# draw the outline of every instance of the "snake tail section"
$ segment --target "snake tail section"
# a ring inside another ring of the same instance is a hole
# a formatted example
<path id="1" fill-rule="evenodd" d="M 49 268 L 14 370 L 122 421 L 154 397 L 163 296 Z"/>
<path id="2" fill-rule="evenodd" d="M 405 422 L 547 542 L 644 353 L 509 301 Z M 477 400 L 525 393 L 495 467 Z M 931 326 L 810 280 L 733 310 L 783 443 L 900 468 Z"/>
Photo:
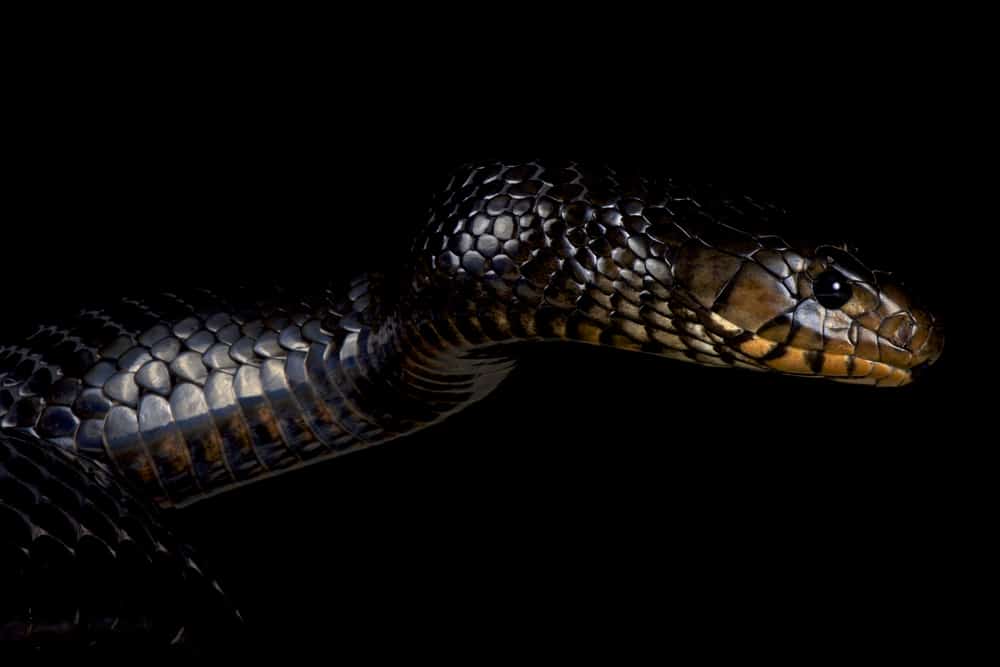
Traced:
<path id="1" fill-rule="evenodd" d="M 206 575 L 190 548 L 176 539 L 164 526 L 160 512 L 143 499 L 137 498 L 103 465 L 60 447 L 42 446 L 34 436 L 0 430 L 0 615 L 0 655 L 5 655 L 14 642 L 23 647 L 59 646 L 119 650 L 135 656 L 168 648 L 196 653 L 221 649 L 241 636 L 242 620 L 216 582 Z"/>

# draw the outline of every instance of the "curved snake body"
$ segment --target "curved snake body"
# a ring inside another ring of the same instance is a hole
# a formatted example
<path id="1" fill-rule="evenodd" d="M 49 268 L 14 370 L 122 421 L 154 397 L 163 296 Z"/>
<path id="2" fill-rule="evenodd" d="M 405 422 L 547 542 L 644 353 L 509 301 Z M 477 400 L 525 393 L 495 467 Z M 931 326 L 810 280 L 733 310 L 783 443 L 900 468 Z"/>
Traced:
<path id="1" fill-rule="evenodd" d="M 18 572 L 28 583 L 0 617 L 4 636 L 40 641 L 53 633 L 92 642 L 120 636 L 178 643 L 209 635 L 182 613 L 166 613 L 119 595 L 104 607 L 89 604 L 91 591 L 47 606 L 36 601 L 42 562 L 72 569 L 83 558 L 99 559 L 109 581 L 119 581 L 123 570 L 150 576 L 159 558 L 185 586 L 214 591 L 187 550 L 174 542 L 145 501 L 164 507 L 179 507 L 244 484 L 407 434 L 436 422 L 489 394 L 512 371 L 519 345 L 531 341 L 568 341 L 617 347 L 706 365 L 775 372 L 881 386 L 906 385 L 913 369 L 934 362 L 944 345 L 940 323 L 885 274 L 869 270 L 847 251 L 830 245 L 795 246 L 768 232 L 784 223 L 781 209 L 652 177 L 573 163 L 477 163 L 456 171 L 434 201 L 429 221 L 415 234 L 407 265 L 397 273 L 364 275 L 342 288 L 303 294 L 198 291 L 123 302 L 108 310 L 85 310 L 71 327 L 44 326 L 24 342 L 0 349 L 0 527 L 7 573 Z M 851 296 L 839 307 L 825 307 L 813 290 L 819 277 L 835 270 Z M 220 595 L 213 603 L 223 617 L 234 617 Z"/>

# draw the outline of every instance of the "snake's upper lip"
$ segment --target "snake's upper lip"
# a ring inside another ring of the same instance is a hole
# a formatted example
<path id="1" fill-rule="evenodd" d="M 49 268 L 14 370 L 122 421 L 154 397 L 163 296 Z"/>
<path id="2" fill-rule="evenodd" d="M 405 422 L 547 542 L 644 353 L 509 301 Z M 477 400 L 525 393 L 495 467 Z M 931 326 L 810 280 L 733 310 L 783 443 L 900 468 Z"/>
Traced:
<path id="1" fill-rule="evenodd" d="M 904 385 L 919 379 L 927 373 L 928 369 L 938 361 L 943 351 L 943 346 L 944 340 L 943 333 L 937 330 L 921 354 L 922 359 L 913 365 L 908 367 L 890 366 L 901 372 L 906 374 L 907 378 Z"/>

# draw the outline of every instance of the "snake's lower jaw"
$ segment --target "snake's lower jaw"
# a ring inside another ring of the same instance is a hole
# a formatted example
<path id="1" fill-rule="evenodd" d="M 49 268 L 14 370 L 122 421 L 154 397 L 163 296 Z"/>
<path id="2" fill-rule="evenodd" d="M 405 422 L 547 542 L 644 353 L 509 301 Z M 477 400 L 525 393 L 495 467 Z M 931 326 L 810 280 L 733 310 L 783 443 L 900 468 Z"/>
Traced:
<path id="1" fill-rule="evenodd" d="M 752 334 L 712 312 L 710 320 L 719 334 L 730 334 L 726 340 L 729 356 L 737 358 L 736 365 L 743 367 L 749 365 L 761 370 L 771 370 L 790 375 L 830 379 L 834 381 L 883 387 L 905 386 L 941 356 L 944 344 L 943 327 L 931 317 L 925 317 L 929 324 L 908 329 L 909 336 L 898 336 L 899 327 L 885 327 L 883 332 L 853 325 L 847 338 L 832 337 L 822 346 L 798 346 L 799 339 L 809 342 L 824 338 L 821 327 L 810 333 L 801 327 L 795 335 L 791 326 L 766 328 L 760 333 Z"/>
<path id="2" fill-rule="evenodd" d="M 731 351 L 737 356 L 760 370 L 772 370 L 785 374 L 803 377 L 823 378 L 846 383 L 886 387 L 904 386 L 912 382 L 915 368 L 929 366 L 940 354 L 940 350 L 934 351 L 928 359 L 923 356 L 915 357 L 913 366 L 905 367 L 883 361 L 866 359 L 858 355 L 800 348 L 777 342 L 755 335 L 732 344 Z"/>
<path id="3" fill-rule="evenodd" d="M 868 372 L 842 377 L 830 377 L 835 381 L 852 384 L 857 384 L 881 387 L 899 387 L 907 385 L 913 381 L 913 375 L 910 369 L 900 368 L 881 362 L 854 359 L 855 367 L 868 368 Z"/>
<path id="4" fill-rule="evenodd" d="M 880 387 L 894 387 L 903 386 L 912 382 L 912 375 L 909 369 L 899 367 L 880 361 L 874 361 L 861 358 L 855 355 L 827 353 L 792 348 L 788 348 L 782 356 L 765 362 L 769 368 L 790 374 L 797 374 L 824 378 L 846 383 L 868 385 Z"/>
<path id="5" fill-rule="evenodd" d="M 942 353 L 940 347 L 931 356 L 915 362 L 912 366 L 904 368 L 896 366 L 883 362 L 866 360 L 848 355 L 826 355 L 827 359 L 834 358 L 830 365 L 843 364 L 850 367 L 850 373 L 837 375 L 833 374 L 824 374 L 830 379 L 845 383 L 870 385 L 880 387 L 901 387 L 909 384 L 921 376 L 926 369 L 935 363 Z"/>

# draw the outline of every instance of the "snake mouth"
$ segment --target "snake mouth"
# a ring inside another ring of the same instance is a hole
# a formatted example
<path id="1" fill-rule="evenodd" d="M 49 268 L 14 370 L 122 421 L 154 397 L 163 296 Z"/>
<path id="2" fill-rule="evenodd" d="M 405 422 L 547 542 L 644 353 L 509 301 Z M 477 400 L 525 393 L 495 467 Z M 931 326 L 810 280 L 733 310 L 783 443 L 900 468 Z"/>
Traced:
<path id="1" fill-rule="evenodd" d="M 905 386 L 913 380 L 912 369 L 896 366 L 885 362 L 865 359 L 857 355 L 799 348 L 769 340 L 756 334 L 734 345 L 734 349 L 747 357 L 757 368 L 805 377 L 825 378 L 839 382 L 885 387 Z"/>
<path id="2" fill-rule="evenodd" d="M 855 366 L 860 360 L 866 365 L 870 365 L 871 370 L 867 374 L 855 376 L 827 376 L 835 381 L 854 384 L 870 385 L 880 387 L 894 387 L 905 386 L 913 381 L 913 373 L 912 369 L 903 368 L 882 362 L 876 361 L 861 360 L 854 358 Z M 846 357 L 851 358 L 851 355 L 840 355 Z"/>

